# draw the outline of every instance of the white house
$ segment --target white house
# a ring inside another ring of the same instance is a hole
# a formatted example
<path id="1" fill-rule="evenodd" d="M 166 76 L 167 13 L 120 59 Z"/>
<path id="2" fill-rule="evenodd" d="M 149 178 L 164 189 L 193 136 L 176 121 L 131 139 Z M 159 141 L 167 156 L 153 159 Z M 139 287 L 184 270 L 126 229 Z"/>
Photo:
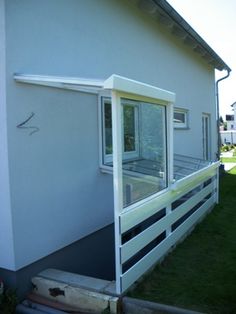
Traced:
<path id="1" fill-rule="evenodd" d="M 121 0 L 52 0 L 48 1 L 12 0 L 0 0 L 0 188 L 0 277 L 23 293 L 28 287 L 31 276 L 46 268 L 51 267 L 106 279 L 115 279 L 117 294 L 127 290 L 134 281 L 153 265 L 216 203 L 218 198 L 217 121 L 218 110 L 215 101 L 215 69 L 230 71 L 229 67 L 166 1 Z"/>
<path id="2" fill-rule="evenodd" d="M 226 124 L 226 130 L 220 130 L 220 134 L 221 144 L 236 144 L 236 123 L 235 125 L 236 117 L 236 102 L 231 105 L 232 109 L 235 112 L 232 114 L 226 114 L 225 118 Z"/>
<path id="3" fill-rule="evenodd" d="M 226 116 L 226 120 L 227 130 L 233 130 L 235 129 L 234 120 L 234 114 L 227 114 Z"/>
<path id="4" fill-rule="evenodd" d="M 236 102 L 234 102 L 231 106 L 233 111 L 234 111 L 233 115 L 234 127 L 235 131 L 236 129 Z"/>

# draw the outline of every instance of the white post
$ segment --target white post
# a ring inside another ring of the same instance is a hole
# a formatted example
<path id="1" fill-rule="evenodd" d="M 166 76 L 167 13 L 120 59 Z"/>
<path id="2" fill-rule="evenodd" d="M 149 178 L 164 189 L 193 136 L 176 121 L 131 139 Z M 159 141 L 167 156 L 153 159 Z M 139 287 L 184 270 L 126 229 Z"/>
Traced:
<path id="1" fill-rule="evenodd" d="M 216 191 L 216 204 L 219 204 L 219 166 L 216 170 L 216 185 L 215 183 Z"/>
<path id="2" fill-rule="evenodd" d="M 173 103 L 169 103 L 166 107 L 166 111 L 167 119 L 166 118 L 167 124 L 167 157 L 168 177 L 168 187 L 170 187 L 172 183 L 173 185 L 174 175 L 174 147 L 173 132 L 174 128 L 173 117 L 173 111 L 174 113 L 173 107 Z"/>
<path id="3" fill-rule="evenodd" d="M 119 295 L 122 291 L 121 282 L 121 275 L 122 271 L 121 266 L 120 249 L 121 245 L 120 222 L 120 214 L 123 208 L 123 199 L 122 176 L 122 137 L 121 120 L 122 122 L 121 115 L 121 103 L 120 98 L 118 93 L 112 90 L 112 131 L 113 137 L 112 135 L 113 143 L 113 178 L 114 200 L 114 213 L 115 235 L 115 256 L 116 278 L 116 291 Z"/>
<path id="4" fill-rule="evenodd" d="M 169 103 L 166 107 L 166 119 L 167 127 L 166 125 L 167 147 L 167 156 L 166 154 L 167 164 L 168 177 L 167 179 L 168 189 L 170 189 L 174 179 L 174 165 L 173 154 L 174 156 L 173 147 L 173 130 L 174 126 L 173 121 L 173 103 Z M 171 204 L 169 204 L 166 208 L 166 215 L 171 214 Z M 166 236 L 168 237 L 171 233 L 171 226 L 169 226 L 166 230 Z"/>

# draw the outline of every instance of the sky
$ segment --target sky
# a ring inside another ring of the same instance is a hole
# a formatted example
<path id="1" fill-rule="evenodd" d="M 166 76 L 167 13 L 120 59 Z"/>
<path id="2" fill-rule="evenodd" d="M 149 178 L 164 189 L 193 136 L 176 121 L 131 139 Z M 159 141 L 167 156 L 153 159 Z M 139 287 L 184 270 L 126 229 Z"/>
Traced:
<path id="1" fill-rule="evenodd" d="M 169 3 L 192 27 L 210 46 L 224 61 L 231 69 L 230 77 L 224 80 L 219 83 L 219 94 L 220 114 L 225 121 L 225 114 L 233 114 L 231 106 L 232 103 L 236 102 L 236 34 L 235 36 L 236 28 L 236 20 L 235 16 L 236 12 L 236 0 L 224 0 L 226 1 L 218 0 L 168 0 Z M 216 71 L 216 80 L 226 75 L 228 71 Z"/>

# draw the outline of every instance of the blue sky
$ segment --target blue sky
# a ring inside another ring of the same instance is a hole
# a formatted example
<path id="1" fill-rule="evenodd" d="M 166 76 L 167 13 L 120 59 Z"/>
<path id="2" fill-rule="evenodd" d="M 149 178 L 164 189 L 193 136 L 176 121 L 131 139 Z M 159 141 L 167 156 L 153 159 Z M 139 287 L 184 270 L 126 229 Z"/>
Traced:
<path id="1" fill-rule="evenodd" d="M 229 78 L 221 82 L 219 86 L 220 98 L 220 113 L 225 120 L 225 114 L 233 114 L 230 105 L 236 101 L 236 72 L 236 47 L 236 0 L 228 0 L 224 1 L 220 0 L 167 0 L 175 9 L 199 34 L 215 51 L 228 65 L 232 70 Z M 225 75 L 227 72 L 216 71 L 216 77 L 219 78 Z"/>

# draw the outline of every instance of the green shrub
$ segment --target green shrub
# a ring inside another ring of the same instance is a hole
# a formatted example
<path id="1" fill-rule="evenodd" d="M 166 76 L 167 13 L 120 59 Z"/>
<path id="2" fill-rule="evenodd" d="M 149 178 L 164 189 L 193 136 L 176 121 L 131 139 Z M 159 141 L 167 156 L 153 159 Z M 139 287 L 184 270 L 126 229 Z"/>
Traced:
<path id="1" fill-rule="evenodd" d="M 221 148 L 222 153 L 223 152 L 226 152 L 230 150 L 230 149 L 229 145 L 223 145 Z"/>
<path id="2" fill-rule="evenodd" d="M 0 295 L 0 313 L 9 314 L 13 314 L 15 313 L 15 309 L 18 302 L 16 294 L 16 291 L 11 289 L 6 289 L 2 295 Z"/>

